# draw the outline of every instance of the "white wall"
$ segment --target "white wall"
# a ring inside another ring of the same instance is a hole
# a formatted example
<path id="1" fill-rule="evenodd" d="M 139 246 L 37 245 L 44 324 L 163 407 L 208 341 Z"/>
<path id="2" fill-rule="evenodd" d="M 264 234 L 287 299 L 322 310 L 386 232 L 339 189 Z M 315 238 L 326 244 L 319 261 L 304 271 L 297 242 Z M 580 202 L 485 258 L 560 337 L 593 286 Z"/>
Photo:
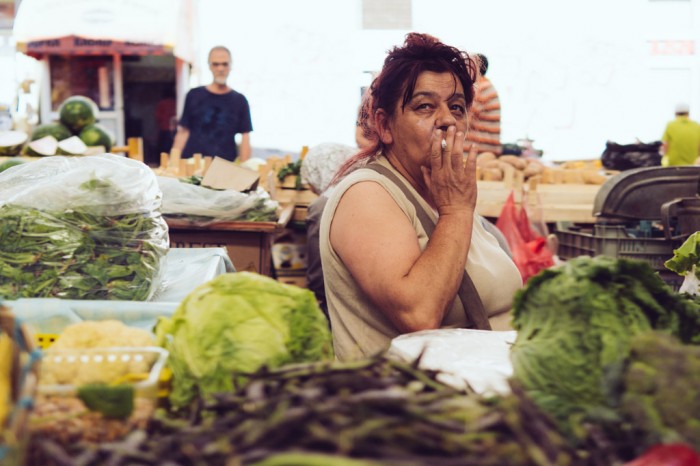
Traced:
<path id="1" fill-rule="evenodd" d="M 691 102 L 691 114 L 700 118 L 700 68 L 696 51 L 684 56 L 683 45 L 654 42 L 662 40 L 700 42 L 700 1 L 606 0 L 493 0 L 486 2 L 459 0 L 413 0 L 413 30 L 430 33 L 453 45 L 489 56 L 489 76 L 499 91 L 503 110 L 503 142 L 511 142 L 528 135 L 550 160 L 599 157 L 608 139 L 623 142 L 658 140 L 677 100 Z M 369 84 L 368 71 L 380 70 L 387 49 L 402 42 L 405 31 L 362 31 L 361 26 L 361 0 L 199 0 L 200 85 L 211 81 L 206 65 L 206 50 L 220 43 L 232 48 L 234 63 L 230 84 L 250 99 L 253 121 L 252 145 L 291 151 L 326 141 L 354 144 L 354 124 L 361 86 Z"/>

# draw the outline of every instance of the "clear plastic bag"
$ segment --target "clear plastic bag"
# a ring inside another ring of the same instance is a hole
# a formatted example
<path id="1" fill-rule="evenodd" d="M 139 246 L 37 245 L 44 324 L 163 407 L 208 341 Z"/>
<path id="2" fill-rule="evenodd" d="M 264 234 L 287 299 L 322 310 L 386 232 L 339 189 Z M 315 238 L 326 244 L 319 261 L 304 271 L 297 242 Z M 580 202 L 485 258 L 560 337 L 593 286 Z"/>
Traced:
<path id="1" fill-rule="evenodd" d="M 171 217 L 183 217 L 197 223 L 204 224 L 216 222 L 241 220 L 246 221 L 276 221 L 279 204 L 271 199 L 268 193 L 261 188 L 249 193 L 243 193 L 233 190 L 216 190 L 183 182 L 171 177 L 158 177 L 158 182 L 163 194 L 162 214 Z"/>
<path id="2" fill-rule="evenodd" d="M 3 246 L 0 256 L 0 298 L 15 299 L 26 297 L 54 297 L 68 299 L 96 299 L 141 301 L 148 300 L 159 286 L 163 260 L 169 246 L 167 226 L 160 213 L 161 193 L 155 175 L 147 166 L 139 162 L 110 154 L 85 157 L 49 157 L 14 167 L 0 174 L 0 242 Z"/>

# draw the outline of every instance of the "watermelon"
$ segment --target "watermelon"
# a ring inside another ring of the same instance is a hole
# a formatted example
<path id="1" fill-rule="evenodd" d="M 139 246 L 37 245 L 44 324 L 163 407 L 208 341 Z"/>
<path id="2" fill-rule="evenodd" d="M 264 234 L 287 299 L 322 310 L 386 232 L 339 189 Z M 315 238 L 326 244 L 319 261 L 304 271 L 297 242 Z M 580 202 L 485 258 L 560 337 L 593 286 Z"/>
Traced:
<path id="1" fill-rule="evenodd" d="M 24 163 L 24 161 L 20 159 L 11 159 L 4 162 L 0 163 L 0 173 L 14 166 Z"/>
<path id="2" fill-rule="evenodd" d="M 57 155 L 83 155 L 87 151 L 87 147 L 85 143 L 77 136 L 72 136 L 68 138 L 58 142 L 58 146 Z"/>
<path id="3" fill-rule="evenodd" d="M 99 110 L 95 102 L 89 98 L 84 96 L 71 96 L 64 101 L 59 108 L 59 112 L 60 122 L 71 130 L 74 134 L 78 134 L 81 130 L 87 126 L 95 123 L 98 117 Z"/>
<path id="4" fill-rule="evenodd" d="M 18 155 L 28 138 L 26 133 L 19 131 L 0 131 L 0 156 L 13 156 Z"/>
<path id="5" fill-rule="evenodd" d="M 33 131 L 31 137 L 31 141 L 37 140 L 42 138 L 48 135 L 55 137 L 59 141 L 68 138 L 72 135 L 71 131 L 67 127 L 62 124 L 58 123 L 50 123 L 46 124 L 38 125 Z"/>
<path id="6" fill-rule="evenodd" d="M 36 140 L 29 143 L 27 147 L 27 154 L 33 156 L 51 156 L 56 154 L 58 147 L 58 142 L 55 137 L 49 135 L 42 138 Z"/>
<path id="7" fill-rule="evenodd" d="M 102 126 L 98 124 L 93 124 L 84 128 L 79 135 L 80 139 L 89 147 L 96 146 L 103 146 L 106 152 L 110 151 L 114 143 L 114 139 L 110 133 Z"/>

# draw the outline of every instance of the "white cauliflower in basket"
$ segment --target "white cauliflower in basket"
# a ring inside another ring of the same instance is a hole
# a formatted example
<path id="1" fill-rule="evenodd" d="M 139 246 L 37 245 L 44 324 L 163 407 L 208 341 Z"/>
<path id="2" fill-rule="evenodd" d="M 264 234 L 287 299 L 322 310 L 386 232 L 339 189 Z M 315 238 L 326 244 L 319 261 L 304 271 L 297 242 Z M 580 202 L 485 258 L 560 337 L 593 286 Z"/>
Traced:
<path id="1" fill-rule="evenodd" d="M 71 384 L 75 386 L 91 383 L 111 383 L 128 374 L 141 374 L 148 373 L 154 361 L 154 355 L 150 353 L 99 350 L 103 348 L 119 347 L 126 348 L 154 346 L 155 342 L 152 334 L 144 330 L 127 326 L 116 320 L 106 321 L 87 321 L 67 326 L 47 352 L 42 364 L 40 383 L 45 385 L 62 384 Z"/>

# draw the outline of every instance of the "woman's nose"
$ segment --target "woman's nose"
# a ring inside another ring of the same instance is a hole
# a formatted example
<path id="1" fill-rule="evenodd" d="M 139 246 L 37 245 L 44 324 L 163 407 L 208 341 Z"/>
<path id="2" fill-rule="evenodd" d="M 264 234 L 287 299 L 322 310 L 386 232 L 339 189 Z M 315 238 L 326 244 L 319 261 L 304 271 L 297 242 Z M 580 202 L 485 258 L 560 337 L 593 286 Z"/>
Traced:
<path id="1" fill-rule="evenodd" d="M 440 130 L 446 131 L 448 127 L 456 125 L 457 121 L 450 109 L 447 105 L 441 105 L 438 111 L 436 125 Z"/>

